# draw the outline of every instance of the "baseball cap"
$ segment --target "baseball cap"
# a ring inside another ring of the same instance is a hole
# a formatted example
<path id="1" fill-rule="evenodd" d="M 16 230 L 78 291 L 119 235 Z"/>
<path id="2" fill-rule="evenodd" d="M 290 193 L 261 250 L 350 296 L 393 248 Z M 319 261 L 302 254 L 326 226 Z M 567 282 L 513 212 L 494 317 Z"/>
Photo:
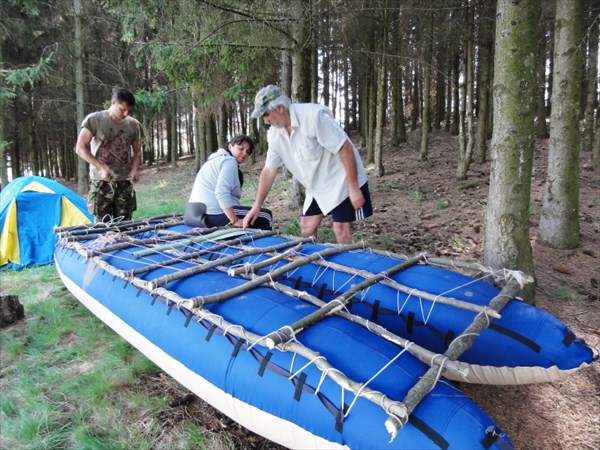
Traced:
<path id="1" fill-rule="evenodd" d="M 262 117 L 265 113 L 269 102 L 281 96 L 282 92 L 278 86 L 272 85 L 268 85 L 260 90 L 256 95 L 254 105 L 254 109 L 250 117 L 254 119 Z"/>

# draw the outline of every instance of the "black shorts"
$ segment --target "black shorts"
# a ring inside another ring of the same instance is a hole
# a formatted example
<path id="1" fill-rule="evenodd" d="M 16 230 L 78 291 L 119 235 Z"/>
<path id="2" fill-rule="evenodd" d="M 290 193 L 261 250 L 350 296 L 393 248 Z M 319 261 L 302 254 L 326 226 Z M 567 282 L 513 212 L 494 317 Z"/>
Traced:
<path id="1" fill-rule="evenodd" d="M 364 205 L 360 209 L 356 210 L 353 207 L 349 197 L 344 200 L 329 213 L 331 215 L 333 222 L 351 222 L 361 220 L 365 218 L 370 217 L 373 213 L 369 190 L 367 181 L 361 188 L 365 201 Z M 303 216 L 309 216 L 324 215 L 314 198 L 311 204 Z"/>
<path id="2" fill-rule="evenodd" d="M 254 224 L 252 224 L 248 227 L 255 229 L 272 230 L 272 214 L 270 210 L 265 208 L 261 208 L 259 215 Z M 211 227 L 224 226 L 230 223 L 230 221 L 226 214 L 222 213 L 223 214 L 211 215 L 207 214 L 204 218 L 207 227 Z M 233 207 L 237 217 L 243 219 L 251 208 L 250 206 L 237 205 Z"/>

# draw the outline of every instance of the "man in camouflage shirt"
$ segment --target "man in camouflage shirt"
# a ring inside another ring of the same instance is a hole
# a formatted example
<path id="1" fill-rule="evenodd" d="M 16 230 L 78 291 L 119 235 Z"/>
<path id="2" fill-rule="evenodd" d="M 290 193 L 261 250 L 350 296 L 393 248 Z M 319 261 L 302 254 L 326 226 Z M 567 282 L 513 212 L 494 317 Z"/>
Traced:
<path id="1" fill-rule="evenodd" d="M 129 116 L 135 105 L 135 97 L 128 89 L 119 88 L 114 90 L 109 109 L 89 114 L 82 123 L 76 147 L 76 154 L 90 164 L 90 189 L 88 197 L 88 208 L 95 216 L 97 221 L 109 221 L 119 218 L 130 220 L 136 208 L 136 200 L 133 185 L 139 178 L 138 172 L 141 160 L 142 126 L 137 120 Z"/>

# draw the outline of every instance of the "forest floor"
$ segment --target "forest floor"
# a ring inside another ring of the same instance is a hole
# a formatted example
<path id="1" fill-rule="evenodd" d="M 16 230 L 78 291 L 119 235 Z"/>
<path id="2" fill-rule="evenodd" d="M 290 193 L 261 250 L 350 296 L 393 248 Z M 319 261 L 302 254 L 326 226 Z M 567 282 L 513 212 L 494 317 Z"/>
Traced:
<path id="1" fill-rule="evenodd" d="M 482 261 L 482 244 L 485 222 L 484 217 L 489 185 L 489 164 L 472 164 L 467 181 L 455 180 L 457 138 L 436 130 L 430 140 L 430 157 L 428 162 L 418 162 L 420 136 L 415 131 L 397 152 L 384 152 L 385 176 L 376 177 L 372 166 L 367 168 L 374 210 L 372 217 L 355 225 L 355 238 L 364 240 L 370 246 L 409 255 L 425 252 L 431 255 L 467 261 Z M 600 175 L 590 170 L 590 154 L 582 154 L 580 174 L 580 212 L 581 246 L 572 250 L 551 249 L 538 239 L 537 230 L 544 189 L 548 141 L 539 141 L 535 151 L 534 171 L 532 179 L 531 236 L 537 280 L 536 305 L 561 319 L 591 346 L 600 349 Z M 460 388 L 473 398 L 506 432 L 518 449 L 600 449 L 600 364 L 596 363 L 590 367 L 580 370 L 562 382 L 515 386 L 485 386 L 461 384 Z M 245 430 L 195 397 L 190 394 L 182 406 L 163 412 L 165 423 L 171 426 L 182 416 L 192 417 L 214 437 L 224 432 L 234 448 L 276 450 L 280 447 Z M 274 212 L 276 229 L 282 230 L 300 215 L 298 210 L 290 210 L 284 196 L 271 194 L 265 205 Z M 181 169 L 191 173 L 193 163 L 181 161 L 176 171 L 166 167 L 142 170 L 142 183 L 152 183 L 166 177 L 181 177 Z M 259 156 L 253 166 L 244 168 L 247 180 L 257 179 L 264 160 Z M 145 389 L 164 389 L 164 374 L 158 374 L 155 381 L 144 379 Z M 206 443 L 207 448 L 221 448 L 217 440 Z M 176 403 L 178 392 L 167 393 Z M 332 227 L 326 218 L 323 227 Z"/>

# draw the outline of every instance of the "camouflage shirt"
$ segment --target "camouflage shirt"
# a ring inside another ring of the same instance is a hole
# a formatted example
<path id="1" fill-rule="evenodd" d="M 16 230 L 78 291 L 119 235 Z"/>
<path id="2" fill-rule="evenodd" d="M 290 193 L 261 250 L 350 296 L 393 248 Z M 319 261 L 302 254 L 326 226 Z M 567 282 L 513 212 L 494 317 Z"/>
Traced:
<path id="1" fill-rule="evenodd" d="M 111 119 L 109 112 L 105 110 L 89 114 L 84 120 L 81 127 L 89 130 L 93 136 L 91 143 L 91 153 L 102 163 L 106 164 L 112 172 L 115 181 L 128 180 L 132 169 L 133 155 L 132 143 L 142 140 L 142 126 L 136 119 L 128 116 L 121 123 Z M 94 166 L 90 164 L 90 180 L 101 179 L 101 171 Z"/>

